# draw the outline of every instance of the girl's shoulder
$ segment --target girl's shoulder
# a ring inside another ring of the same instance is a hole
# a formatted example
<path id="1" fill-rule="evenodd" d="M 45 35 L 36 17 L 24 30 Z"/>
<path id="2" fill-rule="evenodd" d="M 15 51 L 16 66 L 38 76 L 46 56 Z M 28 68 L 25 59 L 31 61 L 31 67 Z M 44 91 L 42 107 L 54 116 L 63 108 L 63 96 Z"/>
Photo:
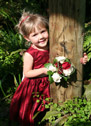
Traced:
<path id="1" fill-rule="evenodd" d="M 36 53 L 36 51 L 33 47 L 32 49 L 32 46 L 31 46 L 25 51 L 30 54 L 34 57 L 35 53 Z"/>
<path id="2" fill-rule="evenodd" d="M 31 53 L 31 52 L 36 53 L 34 52 L 38 53 L 42 53 L 49 52 L 49 50 L 40 50 L 31 46 L 26 50 L 26 52 Z"/>
<path id="3" fill-rule="evenodd" d="M 31 45 L 26 51 L 26 52 L 30 53 L 31 52 L 35 50 L 33 49 Z"/>
<path id="4" fill-rule="evenodd" d="M 49 55 L 49 50 L 46 50 L 42 51 L 35 48 L 31 46 L 25 51 L 28 53 L 34 58 L 36 58 L 37 56 L 37 58 L 41 56 L 44 56 Z"/>

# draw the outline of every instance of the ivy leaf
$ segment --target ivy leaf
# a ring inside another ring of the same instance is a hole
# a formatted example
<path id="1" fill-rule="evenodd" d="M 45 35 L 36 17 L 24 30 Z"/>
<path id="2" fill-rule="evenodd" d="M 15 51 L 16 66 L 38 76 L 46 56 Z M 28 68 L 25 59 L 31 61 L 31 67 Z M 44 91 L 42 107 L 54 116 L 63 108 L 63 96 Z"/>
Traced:
<path id="1" fill-rule="evenodd" d="M 51 99 L 49 98 L 45 98 L 45 101 L 49 101 Z"/>
<path id="2" fill-rule="evenodd" d="M 49 77 L 50 84 L 54 82 L 52 76 L 50 74 Z"/>
<path id="3" fill-rule="evenodd" d="M 49 111 L 47 112 L 46 113 L 46 114 L 43 118 L 41 122 L 50 118 L 50 116 L 53 116 L 51 115 L 56 116 L 61 112 L 53 111 Z"/>
<path id="4" fill-rule="evenodd" d="M 63 78 L 66 82 L 68 79 L 68 77 L 63 76 Z"/>
<path id="5" fill-rule="evenodd" d="M 45 105 L 46 110 L 48 107 L 49 109 L 49 105 Z"/>
<path id="6" fill-rule="evenodd" d="M 54 59 L 53 63 L 54 65 L 57 61 L 58 63 L 57 59 Z"/>
<path id="7" fill-rule="evenodd" d="M 53 84 L 53 77 L 52 79 L 53 72 L 52 71 L 48 71 L 47 73 L 49 76 L 50 85 L 52 82 Z M 48 69 L 50 65 L 51 67 L 52 64 L 51 63 L 47 63 L 43 65 Z"/>
<path id="8" fill-rule="evenodd" d="M 67 58 L 66 57 L 65 62 L 71 63 L 69 59 Z"/>
<path id="9" fill-rule="evenodd" d="M 54 73 L 52 71 L 48 71 L 47 73 L 48 75 L 52 75 Z"/>
<path id="10" fill-rule="evenodd" d="M 50 65 L 51 67 L 52 64 L 51 63 L 47 63 L 43 65 L 48 69 Z"/>
<path id="11" fill-rule="evenodd" d="M 41 102 L 39 101 L 41 100 L 37 100 L 37 103 Z"/>

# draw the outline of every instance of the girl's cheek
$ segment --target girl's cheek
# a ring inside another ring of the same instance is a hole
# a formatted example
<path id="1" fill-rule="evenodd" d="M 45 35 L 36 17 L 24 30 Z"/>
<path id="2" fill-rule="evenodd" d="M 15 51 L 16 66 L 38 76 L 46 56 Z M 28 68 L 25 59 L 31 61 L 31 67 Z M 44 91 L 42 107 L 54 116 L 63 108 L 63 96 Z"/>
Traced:
<path id="1" fill-rule="evenodd" d="M 44 38 L 48 38 L 49 37 L 48 34 L 43 35 L 46 37 Z"/>
<path id="2" fill-rule="evenodd" d="M 47 34 L 47 38 L 49 38 L 48 32 Z"/>

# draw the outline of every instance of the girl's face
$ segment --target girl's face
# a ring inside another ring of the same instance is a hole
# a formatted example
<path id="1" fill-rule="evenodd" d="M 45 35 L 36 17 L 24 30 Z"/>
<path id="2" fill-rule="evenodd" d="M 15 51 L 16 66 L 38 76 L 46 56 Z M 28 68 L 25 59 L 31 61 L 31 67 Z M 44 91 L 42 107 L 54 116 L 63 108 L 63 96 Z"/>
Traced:
<path id="1" fill-rule="evenodd" d="M 28 38 L 29 42 L 30 40 L 34 46 L 38 48 L 46 48 L 47 47 L 48 39 L 48 32 L 46 28 L 38 28 L 40 29 L 36 28 L 33 32 L 31 32 Z"/>

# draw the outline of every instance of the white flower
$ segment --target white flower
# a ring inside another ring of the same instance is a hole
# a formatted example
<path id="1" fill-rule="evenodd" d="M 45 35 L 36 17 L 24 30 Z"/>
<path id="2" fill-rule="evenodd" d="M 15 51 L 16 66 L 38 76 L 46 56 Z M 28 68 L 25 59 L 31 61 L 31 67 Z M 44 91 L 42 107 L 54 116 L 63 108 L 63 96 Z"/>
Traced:
<path id="1" fill-rule="evenodd" d="M 57 73 L 54 73 L 52 76 L 52 77 L 55 83 L 56 82 L 60 82 L 62 80 L 59 80 L 63 78 Z"/>
<path id="2" fill-rule="evenodd" d="M 63 71 L 63 72 L 65 76 L 67 76 L 71 75 L 72 71 L 73 71 L 73 67 L 71 66 L 70 68 L 65 70 L 64 68 Z"/>
<path id="3" fill-rule="evenodd" d="M 66 58 L 66 57 L 63 56 L 59 56 L 55 58 L 56 60 L 62 64 L 63 64 Z"/>
<path id="4" fill-rule="evenodd" d="M 49 70 L 53 72 L 54 72 L 58 69 L 52 65 L 50 65 L 48 69 Z"/>

